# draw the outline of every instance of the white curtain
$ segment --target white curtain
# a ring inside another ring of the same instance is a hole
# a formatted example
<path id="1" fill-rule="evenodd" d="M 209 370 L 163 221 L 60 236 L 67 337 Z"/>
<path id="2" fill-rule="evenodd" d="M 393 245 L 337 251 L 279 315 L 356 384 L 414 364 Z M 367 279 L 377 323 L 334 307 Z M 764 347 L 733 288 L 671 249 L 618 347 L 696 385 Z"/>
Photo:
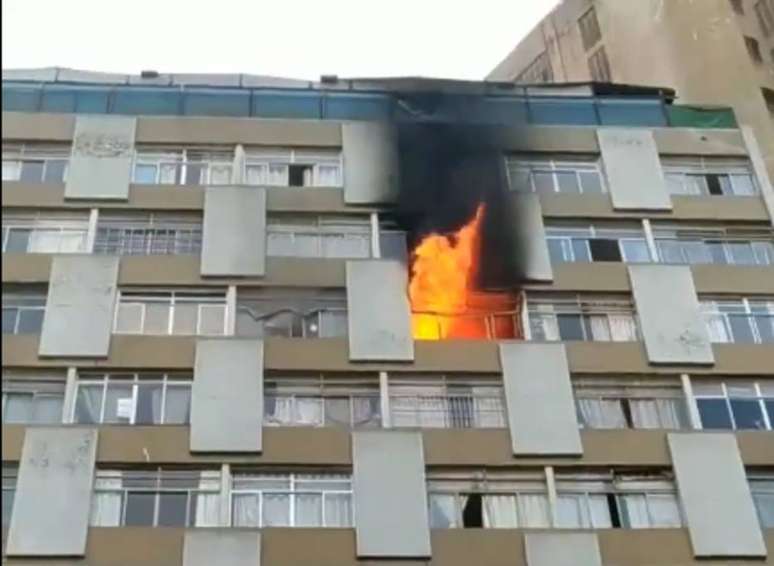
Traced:
<path id="1" fill-rule="evenodd" d="M 251 164 L 246 167 L 246 184 L 251 185 L 262 185 L 266 184 L 268 167 L 264 164 Z"/>
<path id="2" fill-rule="evenodd" d="M 515 495 L 485 495 L 483 498 L 483 518 L 484 526 L 488 528 L 517 528 L 519 525 L 519 518 L 516 503 L 517 503 Z"/>
<path id="3" fill-rule="evenodd" d="M 626 428 L 626 420 L 620 402 L 616 400 L 578 398 L 577 402 L 582 424 L 586 427 L 594 429 L 619 429 Z"/>
<path id="4" fill-rule="evenodd" d="M 533 339 L 549 341 L 559 341 L 560 339 L 559 328 L 557 320 L 554 314 L 535 313 L 530 313 L 531 321 L 531 327 L 533 331 Z"/>
<path id="5" fill-rule="evenodd" d="M 91 526 L 102 527 L 115 527 L 120 526 L 121 522 L 122 506 L 123 495 L 121 491 L 122 483 L 120 472 L 113 473 L 105 472 L 106 476 L 109 474 L 113 477 L 98 477 L 95 481 L 94 493 L 92 498 L 91 515 Z"/>
<path id="6" fill-rule="evenodd" d="M 298 425 L 315 426 L 322 424 L 322 398 L 318 397 L 295 397 L 294 423 Z"/>
<path id="7" fill-rule="evenodd" d="M 325 527 L 336 527 L 347 528 L 353 526 L 352 515 L 352 498 L 350 494 L 340 493 L 326 493 L 324 504 L 325 522 Z"/>
<path id="8" fill-rule="evenodd" d="M 317 173 L 316 186 L 331 187 L 340 185 L 339 176 L 339 169 L 338 165 L 331 165 L 321 164 L 316 166 Z"/>
<path id="9" fill-rule="evenodd" d="M 28 253 L 57 253 L 62 239 L 62 231 L 59 229 L 48 228 L 50 229 L 38 228 L 31 232 L 28 245 Z"/>
<path id="10" fill-rule="evenodd" d="M 430 523 L 431 528 L 453 528 L 458 527 L 456 504 L 456 495 L 452 494 L 429 493 L 429 501 Z"/>
<path id="11" fill-rule="evenodd" d="M 556 509 L 556 526 L 560 528 L 590 528 L 591 525 L 588 511 L 582 503 L 583 494 L 560 494 L 557 496 Z"/>
<path id="12" fill-rule="evenodd" d="M 636 341 L 637 339 L 637 329 L 634 317 L 630 314 L 611 314 L 609 316 L 610 332 L 612 340 L 617 342 Z"/>
<path id="13" fill-rule="evenodd" d="M 496 387 L 473 387 L 474 399 L 475 426 L 481 428 L 502 428 L 505 424 L 505 411 L 503 406 L 502 393 L 501 389 Z"/>
<path id="14" fill-rule="evenodd" d="M 731 341 L 727 326 L 723 315 L 714 313 L 706 313 L 705 315 L 711 343 L 727 343 Z"/>
<path id="15" fill-rule="evenodd" d="M 319 527 L 323 526 L 323 495 L 320 493 L 297 493 L 295 496 L 295 526 L 304 527 Z"/>
<path id="16" fill-rule="evenodd" d="M 258 527 L 261 525 L 260 520 L 259 494 L 235 494 L 233 498 L 233 527 Z"/>
<path id="17" fill-rule="evenodd" d="M 682 519 L 679 504 L 676 495 L 672 494 L 664 493 L 662 494 L 649 494 L 647 498 L 652 524 L 653 527 L 678 527 L 682 526 Z"/>
<path id="18" fill-rule="evenodd" d="M 548 498 L 546 494 L 534 493 L 523 493 L 518 495 L 519 512 L 521 527 L 530 528 L 546 528 L 550 526 L 550 515 Z"/>
<path id="19" fill-rule="evenodd" d="M 209 184 L 216 185 L 229 185 L 231 178 L 232 166 L 224 164 L 210 164 L 210 175 Z"/>
<path id="20" fill-rule="evenodd" d="M 325 233 L 322 235 L 323 257 L 334 258 L 366 258 L 370 256 L 370 237 L 364 233 Z"/>
<path id="21" fill-rule="evenodd" d="M 634 427 L 641 429 L 679 429 L 682 425 L 681 411 L 679 405 L 683 401 L 676 399 L 664 399 L 642 400 L 633 399 L 629 401 Z"/>
<path id="22" fill-rule="evenodd" d="M 191 496 L 196 498 L 196 510 L 195 527 L 215 527 L 220 526 L 220 496 L 221 480 L 219 472 L 202 472 L 199 483 L 200 493 L 193 492 Z"/>
<path id="23" fill-rule="evenodd" d="M 290 526 L 290 495 L 286 493 L 263 493 L 262 527 L 279 526 Z"/>
<path id="24" fill-rule="evenodd" d="M 293 398 L 288 396 L 277 396 L 273 398 L 273 407 L 267 407 L 266 420 L 267 418 L 268 423 L 282 425 L 289 425 L 293 424 L 293 414 L 292 410 L 293 404 Z"/>
<path id="25" fill-rule="evenodd" d="M 288 186 L 289 182 L 289 170 L 287 165 L 281 164 L 269 164 L 267 179 L 267 184 L 274 186 Z"/>
<path id="26" fill-rule="evenodd" d="M 160 165 L 159 184 L 176 184 L 178 179 L 178 173 L 180 165 L 176 163 L 166 163 Z"/>
<path id="27" fill-rule="evenodd" d="M 608 317 L 604 315 L 592 315 L 589 317 L 591 326 L 592 337 L 594 341 L 610 341 L 611 339 L 610 325 L 608 321 Z"/>
<path id="28" fill-rule="evenodd" d="M 592 523 L 591 526 L 596 529 L 605 528 L 612 528 L 612 523 L 606 494 L 588 494 L 588 505 Z"/>

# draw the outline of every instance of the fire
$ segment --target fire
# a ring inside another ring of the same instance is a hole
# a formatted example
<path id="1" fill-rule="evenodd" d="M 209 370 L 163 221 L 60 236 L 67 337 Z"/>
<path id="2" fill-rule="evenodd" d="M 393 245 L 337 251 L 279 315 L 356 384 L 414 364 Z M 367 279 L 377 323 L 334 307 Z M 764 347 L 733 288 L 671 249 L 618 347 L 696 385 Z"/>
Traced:
<path id="1" fill-rule="evenodd" d="M 476 289 L 481 243 L 481 227 L 485 212 L 485 206 L 480 203 L 473 218 L 456 232 L 447 235 L 432 233 L 421 240 L 412 253 L 411 276 L 409 286 L 409 297 L 412 308 L 412 326 L 414 338 L 432 340 L 455 338 L 516 338 L 521 336 L 516 299 L 509 293 L 492 293 Z"/>

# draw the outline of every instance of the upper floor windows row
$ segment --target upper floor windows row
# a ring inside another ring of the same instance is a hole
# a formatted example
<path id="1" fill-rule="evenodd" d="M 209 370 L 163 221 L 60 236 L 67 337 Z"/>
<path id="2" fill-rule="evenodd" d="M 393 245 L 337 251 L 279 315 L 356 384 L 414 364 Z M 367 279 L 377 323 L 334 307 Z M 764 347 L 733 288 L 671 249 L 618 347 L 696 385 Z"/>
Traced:
<path id="1" fill-rule="evenodd" d="M 594 194 L 607 192 L 607 186 L 600 158 L 595 155 L 512 155 L 506 160 L 509 183 L 512 190 L 542 193 Z M 672 157 L 662 156 L 661 160 L 668 191 L 675 195 L 712 196 L 749 196 L 757 194 L 760 190 L 748 159 L 705 157 Z"/>

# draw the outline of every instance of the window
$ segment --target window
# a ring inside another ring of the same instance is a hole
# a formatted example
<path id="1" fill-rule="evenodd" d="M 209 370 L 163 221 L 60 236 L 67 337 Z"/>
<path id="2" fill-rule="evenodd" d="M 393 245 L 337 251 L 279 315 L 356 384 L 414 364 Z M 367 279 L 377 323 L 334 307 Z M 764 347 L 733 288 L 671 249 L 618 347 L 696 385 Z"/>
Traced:
<path id="1" fill-rule="evenodd" d="M 774 29 L 774 0 L 759 0 L 754 7 L 755 12 L 762 32 L 765 37 L 769 37 Z"/>
<path id="2" fill-rule="evenodd" d="M 118 471 L 98 470 L 96 474 L 91 513 L 91 525 L 98 527 L 139 526 L 180 527 L 219 527 L 221 479 L 219 471 L 151 469 Z"/>
<path id="3" fill-rule="evenodd" d="M 676 228 L 659 227 L 654 230 L 654 236 L 660 262 L 678 264 L 768 265 L 774 265 L 774 234 L 771 230 L 745 231 L 728 229 Z"/>
<path id="4" fill-rule="evenodd" d="M 67 168 L 70 154 L 70 146 L 63 144 L 4 144 L 2 146 L 2 181 L 19 181 L 27 183 L 63 183 L 66 177 Z"/>
<path id="5" fill-rule="evenodd" d="M 518 84 L 539 84 L 552 82 L 554 78 L 553 71 L 548 53 L 544 51 L 535 58 L 513 81 Z"/>
<path id="6" fill-rule="evenodd" d="M 756 300 L 741 299 L 733 300 L 703 300 L 701 304 L 709 330 L 711 341 L 717 343 L 774 343 L 774 298 L 763 298 Z"/>
<path id="7" fill-rule="evenodd" d="M 581 428 L 600 429 L 679 429 L 688 428 L 688 419 L 685 401 L 679 383 L 654 378 L 641 381 L 631 378 L 622 379 L 600 378 L 582 378 L 573 381 L 578 420 Z"/>
<path id="8" fill-rule="evenodd" d="M 468 474 L 429 474 L 427 483 L 430 524 L 431 528 L 545 528 L 550 526 L 550 508 L 544 475 L 537 473 L 516 474 L 479 472 L 472 477 Z"/>
<path id="9" fill-rule="evenodd" d="M 88 214 L 84 213 L 50 212 L 3 214 L 2 221 L 2 253 L 87 253 Z"/>
<path id="10" fill-rule="evenodd" d="M 757 430 L 774 430 L 774 379 L 756 381 L 738 380 L 719 381 L 697 380 L 693 383 L 693 392 L 703 428 L 708 429 Z"/>
<path id="11" fill-rule="evenodd" d="M 749 477 L 749 484 L 754 502 L 762 528 L 767 529 L 774 529 L 774 474 L 769 473 L 765 474 L 754 474 Z"/>
<path id="12" fill-rule="evenodd" d="M 637 322 L 631 298 L 608 296 L 532 295 L 527 298 L 530 333 L 532 340 L 543 341 L 612 341 L 617 342 L 638 340 Z"/>
<path id="13" fill-rule="evenodd" d="M 612 82 L 612 73 L 604 45 L 598 49 L 589 57 L 588 62 L 590 73 L 593 81 L 600 82 Z"/>
<path id="14" fill-rule="evenodd" d="M 546 229 L 547 242 L 550 256 L 553 263 L 566 262 L 641 262 L 651 262 L 650 254 L 646 240 L 641 227 L 631 227 L 623 226 L 617 227 L 581 226 L 554 224 L 547 224 Z"/>
<path id="15" fill-rule="evenodd" d="M 327 150 L 323 149 L 309 150 L 299 150 L 279 148 L 246 148 L 245 173 L 246 184 L 253 185 L 307 187 L 338 187 L 342 185 L 342 166 L 340 150 Z"/>
<path id="16" fill-rule="evenodd" d="M 2 296 L 2 334 L 40 334 L 42 326 L 46 301 L 46 293 L 41 290 L 16 290 L 4 289 Z"/>
<path id="17" fill-rule="evenodd" d="M 298 338 L 319 338 L 347 336 L 347 318 L 346 295 L 344 290 L 322 290 L 308 289 L 300 290 L 285 288 L 265 288 L 263 289 L 252 289 L 238 294 L 237 302 L 236 329 L 238 336 L 259 337 L 276 336 Z"/>
<path id="18" fill-rule="evenodd" d="M 264 426 L 301 426 L 357 428 L 377 428 L 381 426 L 381 412 L 379 385 L 377 376 L 348 377 L 324 376 L 308 376 L 299 375 L 291 377 L 273 374 L 267 374 L 264 384 Z"/>
<path id="19" fill-rule="evenodd" d="M 274 213 L 269 216 L 267 224 L 267 255 L 283 257 L 371 258 L 371 225 L 369 216 L 362 215 L 354 216 L 279 214 Z"/>
<path id="20" fill-rule="evenodd" d="M 560 528 L 581 529 L 598 529 L 621 528 L 630 529 L 679 527 L 684 524 L 675 486 L 671 478 L 665 475 L 617 475 L 613 476 L 597 475 L 566 475 L 558 474 L 556 480 L 557 497 L 556 526 Z"/>
<path id="21" fill-rule="evenodd" d="M 2 424 L 53 424 L 62 422 L 62 417 L 65 383 L 64 376 L 31 374 L 26 373 L 4 373 L 2 380 Z"/>
<path id="22" fill-rule="evenodd" d="M 226 304 L 225 291 L 174 291 L 140 290 L 134 291 L 122 290 L 119 297 L 114 330 L 118 334 L 183 335 L 226 335 Z"/>
<path id="23" fill-rule="evenodd" d="M 762 54 L 759 43 L 756 39 L 751 37 L 745 36 L 744 39 L 747 50 L 750 57 L 754 63 L 759 64 L 763 63 L 763 59 Z"/>
<path id="24" fill-rule="evenodd" d="M 662 162 L 668 189 L 671 194 L 698 196 L 750 196 L 758 193 L 758 188 L 749 161 L 745 159 L 730 158 L 686 157 L 662 157 Z"/>
<path id="25" fill-rule="evenodd" d="M 16 466 L 11 466 L 4 463 L 2 466 L 2 528 L 4 532 L 9 527 L 14 503 L 18 471 Z"/>
<path id="26" fill-rule="evenodd" d="M 186 185 L 225 185 L 231 183 L 234 154 L 233 148 L 215 147 L 194 147 L 188 148 L 141 146 L 136 149 L 133 171 L 133 182 L 137 184 Z"/>
<path id="27" fill-rule="evenodd" d="M 451 376 L 432 375 L 402 376 L 390 380 L 389 391 L 391 423 L 393 427 L 446 428 L 505 428 L 505 406 L 502 380 L 494 376 L 481 376 L 469 379 Z"/>
<path id="28" fill-rule="evenodd" d="M 539 157 L 522 155 L 523 156 L 508 156 L 506 161 L 510 190 L 544 193 L 597 194 L 606 192 L 598 156 L 564 156 L 560 155 Z"/>
<path id="29" fill-rule="evenodd" d="M 732 4 L 732 9 L 738 14 L 743 15 L 744 13 L 744 9 L 743 0 L 730 0 L 731 6 Z"/>
<path id="30" fill-rule="evenodd" d="M 351 478 L 349 474 L 272 474 L 241 472 L 236 472 L 233 477 L 232 500 L 232 526 L 237 527 L 331 527 L 348 528 L 353 526 L 353 496 Z"/>
<path id="31" fill-rule="evenodd" d="M 116 255 L 197 255 L 201 252 L 202 236 L 202 218 L 196 215 L 152 213 L 143 215 L 100 214 L 94 246 L 94 253 Z"/>
<path id="32" fill-rule="evenodd" d="M 125 424 L 142 425 L 185 424 L 189 423 L 192 379 L 190 375 L 183 375 L 159 373 L 133 373 L 91 374 L 87 373 L 79 376 L 76 389 L 76 401 L 71 421 L 80 424 Z"/>
<path id="33" fill-rule="evenodd" d="M 580 30 L 584 48 L 588 51 L 592 47 L 601 39 L 601 33 L 595 9 L 593 7 L 582 15 L 578 23 Z"/>

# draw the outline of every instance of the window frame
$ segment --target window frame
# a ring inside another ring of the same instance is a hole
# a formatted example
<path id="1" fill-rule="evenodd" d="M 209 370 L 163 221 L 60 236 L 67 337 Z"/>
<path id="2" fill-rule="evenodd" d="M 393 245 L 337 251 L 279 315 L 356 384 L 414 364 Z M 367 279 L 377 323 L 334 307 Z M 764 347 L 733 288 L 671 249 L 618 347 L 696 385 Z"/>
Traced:
<path id="1" fill-rule="evenodd" d="M 506 174 L 510 191 L 540 194 L 546 191 L 539 190 L 535 180 L 535 173 L 551 175 L 552 183 L 552 190 L 549 194 L 590 194 L 599 195 L 608 193 L 608 188 L 601 161 L 601 155 L 581 155 L 569 156 L 549 154 L 544 155 L 534 154 L 508 154 L 505 156 Z M 578 192 L 561 191 L 560 174 L 574 174 Z M 596 174 L 599 181 L 600 190 L 584 190 L 584 186 L 582 174 Z M 514 175 L 516 171 L 526 172 L 528 176 L 528 185 L 527 190 L 516 185 L 517 180 Z"/>
<path id="2" fill-rule="evenodd" d="M 88 248 L 89 218 L 89 212 L 79 214 L 75 211 L 71 212 L 63 211 L 54 212 L 50 211 L 45 212 L 38 210 L 31 214 L 27 213 L 4 213 L 2 220 L 2 253 L 49 254 L 86 254 L 90 252 Z M 30 246 L 34 235 L 42 233 L 58 233 L 57 249 L 31 250 Z M 25 250 L 8 252 L 7 248 L 13 230 L 19 230 L 29 232 Z M 62 251 L 62 245 L 65 240 L 64 235 L 69 234 L 80 235 L 80 243 L 77 250 L 69 251 Z M 83 216 L 79 219 L 75 217 Z"/>
<path id="3" fill-rule="evenodd" d="M 13 332 L 7 333 L 7 335 L 16 335 L 37 334 L 41 331 L 47 303 L 47 293 L 44 291 L 39 292 L 29 291 L 3 291 L 2 311 L 5 316 L 6 311 L 15 310 L 16 312 Z M 41 318 L 41 328 L 37 332 L 29 333 L 19 333 L 19 327 L 22 311 L 42 311 Z M 32 300 L 41 304 L 14 304 L 14 302 L 32 302 Z"/>
<path id="4" fill-rule="evenodd" d="M 119 289 L 112 329 L 112 334 L 159 336 L 229 336 L 229 307 L 226 290 L 222 290 L 222 300 L 219 290 L 205 289 L 166 290 L 158 289 Z M 196 304 L 197 308 L 196 329 L 194 334 L 179 333 L 174 331 L 175 317 L 175 307 L 179 304 L 192 304 Z M 162 333 L 146 332 L 145 328 L 147 307 L 150 303 L 167 305 L 169 309 L 167 316 L 167 331 Z M 205 307 L 223 307 L 223 333 L 203 333 L 201 328 L 202 322 L 202 312 Z M 139 330 L 134 332 L 118 330 L 121 307 L 129 305 L 140 307 L 140 323 Z M 131 296 L 134 300 L 123 301 L 127 296 Z"/>
<path id="5" fill-rule="evenodd" d="M 9 425 L 18 424 L 28 426 L 62 424 L 65 410 L 66 382 L 64 376 L 53 373 L 48 374 L 42 373 L 33 377 L 29 375 L 21 375 L 11 372 L 7 372 L 2 375 L 2 425 Z M 55 398 L 60 400 L 59 419 L 52 421 L 41 420 L 32 418 L 36 413 L 35 401 L 42 398 Z M 10 396 L 17 394 L 29 396 L 31 402 L 27 409 L 27 417 L 22 421 L 8 421 L 7 408 Z"/>
<path id="6" fill-rule="evenodd" d="M 178 214 L 150 213 L 142 216 L 132 215 L 100 215 L 95 234 L 93 254 L 126 256 L 133 255 L 141 256 L 156 255 L 200 255 L 202 246 L 203 221 L 201 217 L 195 219 L 190 214 Z M 173 236 L 166 236 L 167 240 L 165 251 L 160 252 L 156 239 L 162 238 L 162 232 L 172 232 Z M 133 240 L 137 236 L 136 232 L 143 232 L 139 237 L 144 243 L 141 251 L 132 246 Z"/>
<path id="7" fill-rule="evenodd" d="M 242 173 L 246 185 L 253 186 L 281 187 L 297 189 L 302 188 L 336 187 L 343 187 L 343 152 L 341 148 L 334 150 L 327 148 L 315 148 L 269 147 L 264 148 L 254 146 L 245 148 L 245 156 Z M 312 172 L 310 184 L 290 185 L 289 168 L 293 165 L 298 165 L 310 167 Z M 336 184 L 324 184 L 320 181 L 322 176 L 320 171 L 322 167 L 336 167 Z M 266 168 L 261 177 L 262 182 L 252 182 L 249 173 L 250 168 Z M 283 168 L 283 183 L 273 183 L 270 173 L 272 168 Z"/>
<path id="8" fill-rule="evenodd" d="M 754 230 L 738 230 L 722 227 L 691 227 L 676 225 L 669 225 L 661 226 L 657 225 L 652 228 L 654 242 L 659 263 L 678 265 L 720 265 L 765 266 L 774 265 L 774 232 L 766 229 Z M 738 262 L 731 247 L 735 245 L 746 245 L 754 263 Z M 710 258 L 710 262 L 692 261 L 688 254 L 690 246 L 701 246 L 702 254 Z M 681 263 L 676 263 L 665 257 L 667 253 L 663 248 L 663 244 L 676 244 L 676 248 L 670 250 L 672 254 L 679 249 Z M 712 249 L 720 249 L 723 255 L 723 262 L 717 261 Z"/>
<path id="9" fill-rule="evenodd" d="M 596 224 L 580 225 L 554 225 L 547 223 L 545 230 L 547 243 L 550 241 L 569 242 L 568 246 L 562 245 L 563 258 L 561 262 L 566 263 L 653 263 L 653 259 L 648 245 L 647 236 L 641 225 L 634 227 L 610 227 Z M 621 261 L 594 260 L 593 253 L 590 243 L 591 240 L 611 240 L 616 242 Z M 649 258 L 646 262 L 634 262 L 627 257 L 626 243 L 634 243 L 642 245 Z M 585 241 L 584 245 L 590 260 L 578 259 L 574 243 Z M 564 252 L 569 252 L 569 259 L 564 259 L 568 254 Z M 567 234 L 555 234 L 558 232 L 566 232 Z M 575 231 L 578 235 L 571 235 Z M 630 236 L 625 234 L 631 232 Z M 639 233 L 639 238 L 635 232 Z"/>
<path id="10" fill-rule="evenodd" d="M 760 197 L 760 183 L 749 160 L 745 158 L 716 158 L 704 156 L 686 155 L 661 155 L 660 159 L 668 191 L 672 196 L 711 197 L 719 196 L 728 197 Z M 709 175 L 717 177 L 726 177 L 732 192 L 715 195 L 710 192 L 706 180 Z M 691 186 L 687 182 L 687 177 L 701 177 L 703 190 L 698 194 L 690 191 Z M 738 192 L 737 183 L 737 177 L 747 177 L 753 192 L 750 193 Z M 677 177 L 680 177 L 680 192 L 674 192 L 673 188 Z"/>
<path id="11" fill-rule="evenodd" d="M 771 415 L 766 404 L 766 400 L 774 400 L 774 379 L 770 380 L 771 384 L 772 396 L 768 397 L 761 384 L 761 380 L 755 379 L 751 380 L 743 379 L 738 381 L 746 385 L 752 385 L 755 390 L 755 396 L 730 396 L 729 391 L 729 382 L 733 387 L 735 380 L 715 379 L 698 379 L 692 380 L 693 401 L 696 406 L 699 430 L 725 430 L 740 431 L 751 430 L 774 431 L 774 411 Z M 755 401 L 761 413 L 765 427 L 761 429 L 747 428 L 739 428 L 732 404 L 732 399 Z M 731 428 L 705 428 L 699 402 L 703 399 L 723 400 L 726 412 Z M 708 386 L 720 387 L 720 393 L 697 393 L 697 389 L 706 384 Z"/>
<path id="12" fill-rule="evenodd" d="M 131 183 L 147 186 L 207 186 L 229 183 L 212 183 L 213 168 L 228 168 L 229 181 L 233 176 L 235 153 L 235 146 L 164 146 L 141 145 L 136 147 L 133 153 L 131 173 Z M 145 183 L 138 181 L 137 167 L 155 167 L 154 183 Z M 164 166 L 168 167 L 175 166 L 175 183 L 162 182 L 162 170 Z M 200 177 L 195 183 L 193 178 L 189 181 L 188 176 L 198 170 Z M 192 159 L 198 154 L 203 155 L 198 159 Z M 197 169 L 194 165 L 202 167 Z"/>
<path id="13" fill-rule="evenodd" d="M 585 51 L 588 51 L 600 42 L 602 38 L 601 30 L 595 7 L 592 6 L 578 18 L 578 25 L 581 36 L 583 46 Z"/>
<path id="14" fill-rule="evenodd" d="M 371 215 L 366 213 L 345 215 L 335 214 L 306 214 L 302 213 L 286 214 L 273 213 L 268 215 L 266 228 L 267 256 L 274 257 L 318 258 L 323 259 L 369 259 L 373 257 L 371 244 L 373 237 Z M 277 253 L 276 249 L 272 250 L 272 236 L 290 235 L 294 239 L 302 237 L 315 239 L 315 252 L 311 254 L 297 253 Z M 344 255 L 333 255 L 326 253 L 326 241 L 328 237 L 356 238 L 360 245 L 364 243 L 365 253 L 361 255 L 348 254 Z"/>
<path id="15" fill-rule="evenodd" d="M 30 182 L 44 184 L 62 184 L 66 182 L 71 154 L 71 144 L 67 143 L 46 142 L 42 143 L 10 143 L 2 143 L 2 154 L 3 170 L 5 174 L 5 166 L 12 163 L 16 164 L 16 175 L 7 177 L 3 176 L 3 182 Z M 34 181 L 22 181 L 22 172 L 25 162 L 42 162 L 40 180 Z M 46 181 L 48 170 L 52 162 L 64 162 L 61 180 L 51 181 Z"/>
<path id="16" fill-rule="evenodd" d="M 774 344 L 774 341 L 770 342 L 764 340 L 758 325 L 757 317 L 766 317 L 774 320 L 774 297 L 760 297 L 753 299 L 747 297 L 733 298 L 721 298 L 709 296 L 710 297 L 699 297 L 700 308 L 712 342 L 720 344 Z M 731 315 L 745 317 L 753 340 L 751 343 L 736 339 L 734 327 L 729 320 Z M 713 340 L 712 323 L 718 319 L 722 320 L 725 335 L 729 339 L 719 342 Z M 766 305 L 764 312 L 754 310 L 753 305 L 757 308 L 759 303 Z M 739 308 L 739 312 L 732 310 L 722 310 L 723 308 L 730 309 Z"/>

